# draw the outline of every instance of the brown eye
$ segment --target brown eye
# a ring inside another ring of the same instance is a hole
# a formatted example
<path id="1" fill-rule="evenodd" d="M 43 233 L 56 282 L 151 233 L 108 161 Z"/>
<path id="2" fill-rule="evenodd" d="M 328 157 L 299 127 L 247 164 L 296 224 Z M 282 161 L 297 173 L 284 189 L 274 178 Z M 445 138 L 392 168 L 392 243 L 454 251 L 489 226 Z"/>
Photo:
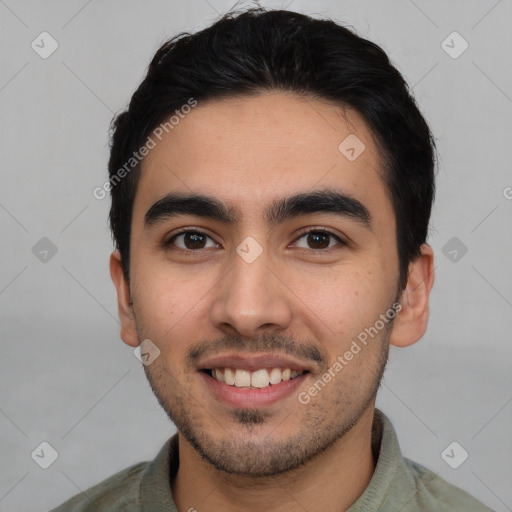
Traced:
<path id="1" fill-rule="evenodd" d="M 296 243 L 298 247 L 306 249 L 318 250 L 327 249 L 337 245 L 347 245 L 338 236 L 326 230 L 313 229 L 304 233 L 298 238 Z M 303 239 L 306 242 L 301 243 L 297 242 Z"/>
<path id="2" fill-rule="evenodd" d="M 314 232 L 307 235 L 307 242 L 311 248 L 316 249 L 323 249 L 329 247 L 329 241 L 330 235 L 323 233 L 318 233 Z"/>
<path id="3" fill-rule="evenodd" d="M 165 245 L 174 245 L 181 249 L 186 250 L 194 250 L 203 249 L 209 247 L 216 247 L 218 246 L 210 237 L 203 233 L 196 231 L 188 230 L 190 231 L 184 231 L 173 236 Z M 207 247 L 208 241 L 211 241 L 210 245 Z"/>

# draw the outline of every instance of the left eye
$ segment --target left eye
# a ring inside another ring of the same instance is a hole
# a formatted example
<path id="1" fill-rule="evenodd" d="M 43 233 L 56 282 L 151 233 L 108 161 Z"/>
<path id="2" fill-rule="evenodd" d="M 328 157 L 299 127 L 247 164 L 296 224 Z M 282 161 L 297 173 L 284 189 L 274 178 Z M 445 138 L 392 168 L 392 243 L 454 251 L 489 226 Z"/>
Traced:
<path id="1" fill-rule="evenodd" d="M 339 243 L 337 244 L 345 245 L 345 244 L 339 237 L 328 231 L 320 230 L 319 229 L 309 231 L 301 235 L 297 240 L 305 239 L 306 245 L 298 246 L 302 248 L 317 250 L 329 248 L 336 244 L 331 244 L 333 239 Z"/>

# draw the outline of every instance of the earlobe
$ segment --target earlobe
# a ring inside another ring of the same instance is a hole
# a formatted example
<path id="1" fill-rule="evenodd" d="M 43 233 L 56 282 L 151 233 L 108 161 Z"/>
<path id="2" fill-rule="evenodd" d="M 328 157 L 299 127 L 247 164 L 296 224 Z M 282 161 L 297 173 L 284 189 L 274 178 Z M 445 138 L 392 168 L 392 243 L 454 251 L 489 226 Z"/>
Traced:
<path id="1" fill-rule="evenodd" d="M 434 256 L 431 247 L 424 243 L 420 249 L 421 253 L 409 266 L 409 274 L 406 287 L 402 294 L 400 301 L 401 309 L 395 320 L 389 343 L 398 347 L 405 347 L 411 345 L 419 340 L 424 334 L 427 328 L 429 312 L 429 297 L 434 281 Z"/>
<path id="2" fill-rule="evenodd" d="M 129 283 L 126 281 L 122 267 L 121 256 L 117 249 L 110 255 L 110 272 L 112 280 L 116 288 L 118 307 L 118 312 L 121 324 L 121 339 L 129 346 L 137 347 L 139 344 L 133 307 L 133 302 L 131 296 Z"/>

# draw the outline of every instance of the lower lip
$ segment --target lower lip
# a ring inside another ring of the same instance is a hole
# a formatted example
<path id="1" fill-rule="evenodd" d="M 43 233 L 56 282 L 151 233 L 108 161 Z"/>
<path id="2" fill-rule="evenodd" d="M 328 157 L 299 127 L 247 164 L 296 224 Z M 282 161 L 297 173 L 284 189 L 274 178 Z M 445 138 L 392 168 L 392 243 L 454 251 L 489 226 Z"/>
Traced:
<path id="1" fill-rule="evenodd" d="M 275 385 L 270 385 L 264 388 L 239 388 L 235 386 L 231 386 L 218 381 L 206 373 L 201 371 L 200 373 L 203 380 L 206 384 L 221 401 L 233 407 L 242 408 L 250 408 L 255 409 L 267 407 L 291 395 L 303 382 L 307 375 L 306 373 L 294 378 Z"/>

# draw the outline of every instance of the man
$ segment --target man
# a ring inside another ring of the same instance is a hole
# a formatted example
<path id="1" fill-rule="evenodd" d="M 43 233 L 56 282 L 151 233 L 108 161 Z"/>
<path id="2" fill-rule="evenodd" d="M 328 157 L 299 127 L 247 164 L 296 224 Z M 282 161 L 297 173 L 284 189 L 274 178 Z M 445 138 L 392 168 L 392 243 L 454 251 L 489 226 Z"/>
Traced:
<path id="1" fill-rule="evenodd" d="M 434 189 L 435 143 L 402 77 L 379 47 L 333 22 L 286 11 L 267 11 L 258 8 L 227 16 L 197 34 L 181 34 L 159 49 L 127 110 L 114 121 L 108 184 L 94 193 L 112 192 L 110 221 L 116 246 L 109 265 L 117 292 L 122 341 L 133 347 L 140 346 L 145 371 L 156 397 L 178 429 L 153 461 L 134 465 L 59 506 L 56 511 L 296 511 L 482 511 L 490 509 L 420 465 L 402 457 L 392 423 L 374 405 L 391 345 L 405 347 L 421 339 L 427 327 L 429 295 L 434 282 L 433 253 L 426 240 Z"/>

